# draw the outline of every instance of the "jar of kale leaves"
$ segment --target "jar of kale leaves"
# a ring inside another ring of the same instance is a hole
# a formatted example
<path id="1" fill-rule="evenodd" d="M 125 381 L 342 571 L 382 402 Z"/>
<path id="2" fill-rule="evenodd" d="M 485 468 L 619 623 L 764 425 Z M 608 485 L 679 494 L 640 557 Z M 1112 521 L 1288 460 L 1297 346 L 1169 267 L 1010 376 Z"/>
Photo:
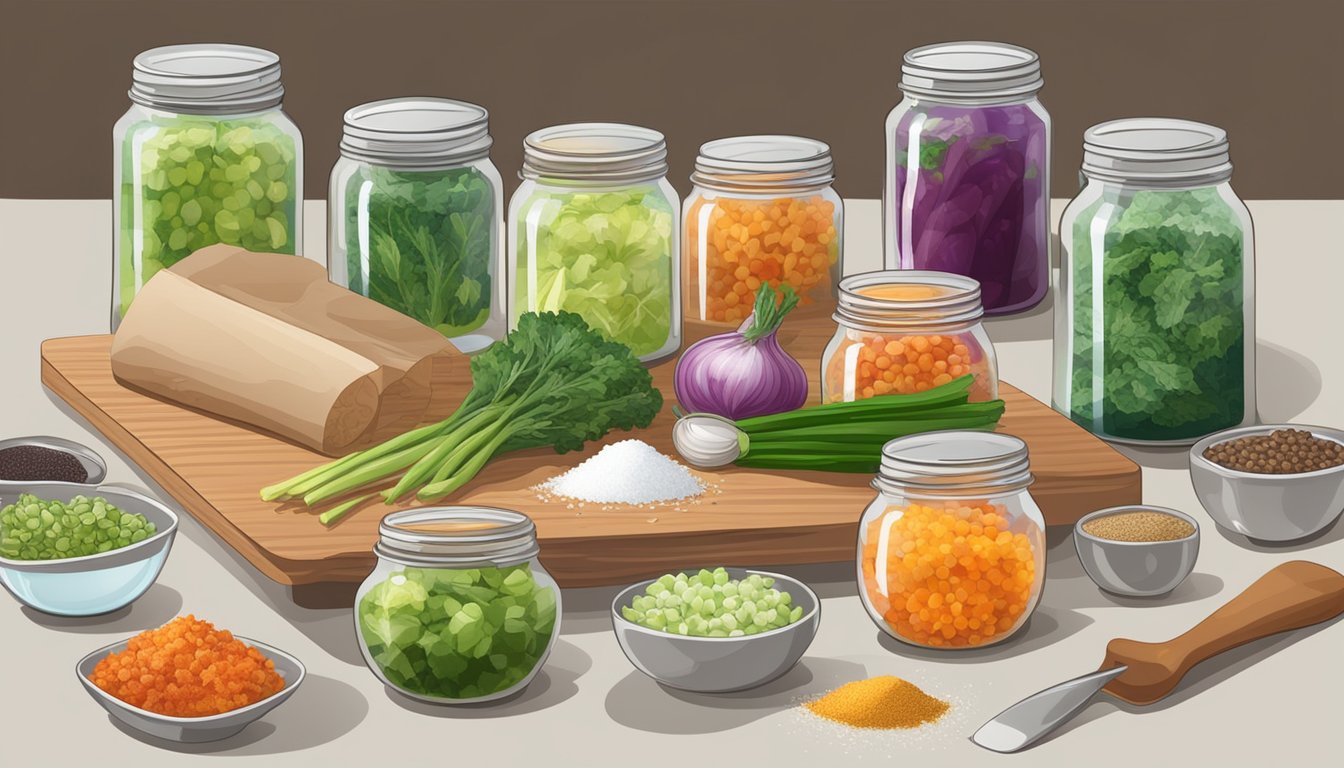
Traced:
<path id="1" fill-rule="evenodd" d="M 463 352 L 480 351 L 505 333 L 505 300 L 503 286 L 502 179 L 489 157 L 488 111 L 474 104 L 435 98 L 399 98 L 365 104 L 346 111 L 339 158 L 331 173 L 329 208 L 329 269 L 332 281 L 399 311 L 444 334 Z"/>
<path id="2" fill-rule="evenodd" d="M 283 111 L 280 57 L 269 51 L 245 46 L 221 44 L 192 44 L 161 47 L 142 52 L 134 58 L 130 108 L 113 128 L 115 237 L 111 328 L 115 330 L 141 287 L 161 269 L 172 266 L 199 248 L 223 242 L 255 251 L 291 254 L 301 253 L 302 215 L 302 140 L 299 130 Z"/>
<path id="3" fill-rule="evenodd" d="M 434 704 L 464 704 L 498 700 L 522 691 L 541 670 L 560 630 L 561 590 L 540 563 L 535 524 L 521 512 L 485 507 L 428 507 L 392 513 L 382 519 L 376 546 L 377 566 L 356 591 L 354 615 L 358 641 L 368 667 L 381 681 L 407 696 Z"/>
<path id="4" fill-rule="evenodd" d="M 1024 48 L 993 42 L 956 42 L 921 47 L 905 53 L 900 86 L 905 98 L 890 112 L 886 125 L 888 158 L 884 191 L 884 253 L 887 268 L 950 272 L 974 278 L 980 285 L 987 316 L 1025 311 L 1038 304 L 1048 291 L 1050 260 L 1049 197 L 1050 117 L 1036 96 L 1042 85 L 1038 55 Z"/>
<path id="5" fill-rule="evenodd" d="M 1064 248 L 1056 307 L 1054 406 L 1099 437 L 1120 442 L 1188 444 L 1213 431 L 1253 423 L 1255 416 L 1255 365 L 1253 237 L 1250 213 L 1230 188 L 1231 167 L 1226 132 L 1214 126 L 1174 119 L 1140 118 L 1099 123 L 1085 133 L 1082 172 L 1086 185 L 1065 211 L 1060 231 Z"/>

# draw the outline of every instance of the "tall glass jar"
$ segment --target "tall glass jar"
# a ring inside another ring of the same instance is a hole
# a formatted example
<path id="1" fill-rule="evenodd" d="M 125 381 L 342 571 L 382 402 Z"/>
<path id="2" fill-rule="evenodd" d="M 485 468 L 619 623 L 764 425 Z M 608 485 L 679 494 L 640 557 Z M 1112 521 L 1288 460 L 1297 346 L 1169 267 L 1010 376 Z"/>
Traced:
<path id="1" fill-rule="evenodd" d="M 329 270 L 332 281 L 399 311 L 444 334 L 463 352 L 477 352 L 503 336 L 506 320 L 503 272 L 502 179 L 489 157 L 491 142 L 486 109 L 473 104 L 436 98 L 402 98 L 364 104 L 345 112 L 341 154 L 331 173 L 329 203 Z"/>
<path id="2" fill-rule="evenodd" d="M 884 445 L 881 467 L 873 484 L 879 493 L 863 514 L 859 528 L 857 576 L 861 600 L 870 617 L 883 632 L 904 643 L 922 647 L 957 649 L 981 647 L 1005 641 L 1024 626 L 1039 600 L 1045 582 L 1046 544 L 1044 517 L 1027 489 L 1032 482 L 1026 445 L 1011 435 L 968 431 L 931 432 L 895 439 Z"/>
<path id="3" fill-rule="evenodd" d="M 829 147 L 822 142 L 794 136 L 747 136 L 714 140 L 701 146 L 692 180 L 695 185 L 684 206 L 684 315 L 708 323 L 738 326 L 751 313 L 759 286 L 789 284 L 800 295 L 802 307 L 833 297 L 842 268 L 843 203 L 831 186 L 835 176 Z"/>
<path id="4" fill-rule="evenodd" d="M 997 364 L 993 346 L 983 327 L 979 285 L 973 279 L 947 273 L 906 270 L 861 273 L 842 279 L 834 319 L 838 327 L 822 356 L 822 402 L 845 402 L 882 395 L 922 392 L 968 374 L 976 377 L 970 389 L 970 401 L 987 401 L 997 398 Z"/>
<path id="5" fill-rule="evenodd" d="M 647 128 L 611 123 L 583 123 L 551 127 L 531 133 L 524 141 L 523 181 L 511 198 L 509 214 L 509 269 L 515 278 L 510 328 L 524 312 L 570 311 L 581 315 L 590 326 L 630 348 L 642 360 L 649 361 L 671 355 L 680 346 L 681 326 L 679 278 L 679 198 L 666 178 L 666 147 L 663 135 Z"/>
<path id="6" fill-rule="evenodd" d="M 1042 85 L 1038 55 L 1028 49 L 1000 43 L 960 41 L 917 48 L 905 53 L 900 85 L 905 97 L 889 115 L 886 124 L 888 158 L 883 202 L 884 216 L 885 262 L 888 268 L 947 271 L 972 277 L 980 281 L 985 311 L 990 315 L 1016 313 L 1037 305 L 1048 291 L 1050 264 L 1049 187 L 1050 155 L 1050 117 L 1036 96 Z"/>
<path id="7" fill-rule="evenodd" d="M 205 246 L 224 242 L 258 252 L 301 253 L 302 213 L 302 137 L 281 107 L 283 91 L 279 58 L 272 52 L 251 47 L 219 44 L 194 44 L 154 48 L 136 56 L 129 95 L 133 104 L 113 128 L 115 233 L 111 326 L 115 330 L 140 287 L 157 272 Z"/>
<path id="8" fill-rule="evenodd" d="M 435 704 L 475 703 L 504 698 L 523 690 L 541 669 L 560 631 L 561 591 L 540 563 L 534 523 L 523 513 L 486 507 L 430 507 L 391 513 L 380 523 L 376 567 L 356 592 L 354 613 L 358 641 L 367 665 L 381 681 L 408 696 Z"/>
<path id="9" fill-rule="evenodd" d="M 1066 209 L 1060 229 L 1064 249 L 1056 310 L 1054 406 L 1099 437 L 1122 442 L 1189 444 L 1212 432 L 1255 422 L 1254 239 L 1249 211 L 1230 188 L 1231 167 L 1225 131 L 1212 126 L 1179 119 L 1137 118 L 1101 123 L 1084 133 L 1083 189 Z"/>

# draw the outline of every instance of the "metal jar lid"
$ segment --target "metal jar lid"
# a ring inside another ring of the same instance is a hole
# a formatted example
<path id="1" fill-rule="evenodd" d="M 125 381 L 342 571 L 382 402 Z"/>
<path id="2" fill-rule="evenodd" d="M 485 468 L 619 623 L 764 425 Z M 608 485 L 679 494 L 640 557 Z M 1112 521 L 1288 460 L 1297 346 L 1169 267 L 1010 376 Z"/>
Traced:
<path id="1" fill-rule="evenodd" d="M 774 190 L 824 187 L 834 181 L 834 165 L 829 147 L 826 143 L 805 137 L 781 135 L 757 135 L 725 138 L 705 143 L 700 148 L 691 179 L 696 185 L 717 189 L 770 191 Z"/>
<path id="2" fill-rule="evenodd" d="M 908 95 L 957 100 L 987 101 L 1018 98 L 1036 93 L 1043 85 L 1038 54 L 1023 47 L 996 42 L 967 41 L 940 43 L 916 48 L 906 52 L 903 58 L 899 88 Z"/>
<path id="3" fill-rule="evenodd" d="M 950 495 L 960 492 L 985 492 L 1022 490 L 1032 483 L 1027 447 L 1021 439 L 1011 435 L 989 432 L 952 430 L 925 433 L 894 439 L 884 445 L 879 473 L 873 484 L 881 491 L 895 494 L 911 490 Z"/>
<path id="4" fill-rule="evenodd" d="M 1087 177 L 1116 182 L 1139 182 L 1156 185 L 1187 185 L 1193 183 L 1220 183 L 1229 179 L 1232 172 L 1227 135 L 1223 129 L 1199 122 L 1166 118 L 1125 118 L 1106 122 L 1090 127 L 1084 134 L 1082 171 Z"/>
<path id="5" fill-rule="evenodd" d="M 980 283 L 972 278 L 945 272 L 918 270 L 885 270 L 852 275 L 841 280 L 834 320 L 845 327 L 875 332 L 898 328 L 930 328 L 969 324 L 978 321 L 983 315 Z M 883 297 L 873 290 L 882 286 L 907 287 L 911 289 L 910 297 Z M 920 286 L 928 289 L 927 295 L 921 296 L 914 293 Z"/>
<path id="6" fill-rule="evenodd" d="M 345 112 L 340 152 L 345 157 L 404 167 L 432 167 L 486 157 L 492 144 L 488 128 L 488 111 L 481 106 L 456 100 L 428 97 L 405 97 L 378 101 L 359 105 Z"/>
<path id="7" fill-rule="evenodd" d="M 520 175 L 526 179 L 551 178 L 580 181 L 621 183 L 654 180 L 667 173 L 666 144 L 663 134 L 648 128 L 618 123 L 576 123 L 549 127 L 531 133 L 524 140 L 523 166 Z"/>
<path id="8" fill-rule="evenodd" d="M 526 515 L 516 511 L 480 506 L 441 506 L 410 509 L 385 515 L 379 526 L 379 539 L 374 550 L 379 557 L 405 564 L 428 567 L 445 566 L 467 567 L 472 564 L 489 563 L 500 565 L 519 563 L 537 557 L 539 550 L 534 522 Z"/>
<path id="9" fill-rule="evenodd" d="M 129 95 L 133 102 L 149 107 L 192 114 L 241 114 L 279 107 L 284 93 L 279 55 L 263 49 L 231 44 L 209 43 L 167 46 L 147 50 L 136 56 L 133 63 L 132 84 Z"/>

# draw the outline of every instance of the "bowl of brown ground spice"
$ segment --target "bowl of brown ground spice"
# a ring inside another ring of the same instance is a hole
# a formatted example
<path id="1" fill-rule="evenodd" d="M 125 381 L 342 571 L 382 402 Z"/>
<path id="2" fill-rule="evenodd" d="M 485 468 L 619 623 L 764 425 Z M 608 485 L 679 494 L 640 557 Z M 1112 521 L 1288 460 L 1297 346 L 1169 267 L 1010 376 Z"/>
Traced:
<path id="1" fill-rule="evenodd" d="M 1271 542 L 1289 542 L 1309 537 L 1331 526 L 1344 510 L 1344 431 L 1318 426 L 1279 424 L 1232 429 L 1210 435 L 1192 446 L 1189 459 L 1192 484 L 1203 507 L 1217 525 L 1255 540 Z"/>
<path id="2" fill-rule="evenodd" d="M 1150 597 L 1164 595 L 1175 589 L 1192 572 L 1199 550 L 1199 527 L 1194 518 L 1176 510 L 1153 506 L 1131 505 L 1104 509 L 1084 516 L 1075 524 L 1074 535 L 1075 547 L 1085 572 L 1104 591 L 1129 597 Z"/>

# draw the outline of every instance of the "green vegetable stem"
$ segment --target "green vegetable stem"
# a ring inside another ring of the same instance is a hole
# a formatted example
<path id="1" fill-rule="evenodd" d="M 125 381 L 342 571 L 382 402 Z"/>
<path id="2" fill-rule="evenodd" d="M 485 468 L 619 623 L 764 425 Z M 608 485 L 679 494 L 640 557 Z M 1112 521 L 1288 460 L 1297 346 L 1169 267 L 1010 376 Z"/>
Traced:
<path id="1" fill-rule="evenodd" d="M 496 454 L 549 445 L 559 452 L 575 450 L 615 429 L 646 428 L 663 405 L 661 394 L 652 386 L 652 376 L 624 345 L 605 339 L 574 313 L 523 314 L 515 331 L 470 360 L 474 386 L 460 408 L 447 420 L 405 433 L 382 444 L 329 463 L 262 490 L 263 501 L 301 498 L 306 505 L 315 506 L 391 484 L 381 495 L 390 504 L 418 489 L 417 498 L 430 501 L 450 494 L 468 483 Z M 364 499 L 325 512 L 322 522 L 329 524 L 359 504 Z"/>
<path id="2" fill-rule="evenodd" d="M 402 171 L 364 165 L 348 183 L 345 204 L 349 288 L 453 337 L 475 330 L 487 321 L 491 307 L 492 266 L 497 235 L 494 190 L 488 178 L 472 167 L 426 171 Z"/>

